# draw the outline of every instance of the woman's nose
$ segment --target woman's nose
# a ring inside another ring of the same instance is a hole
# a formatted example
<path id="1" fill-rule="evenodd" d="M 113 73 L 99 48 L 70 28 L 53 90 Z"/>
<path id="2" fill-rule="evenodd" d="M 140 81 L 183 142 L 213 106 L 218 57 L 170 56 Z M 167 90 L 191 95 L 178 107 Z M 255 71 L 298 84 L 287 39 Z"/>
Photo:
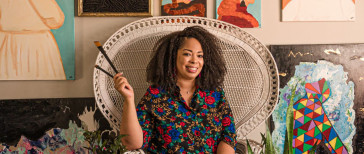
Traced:
<path id="1" fill-rule="evenodd" d="M 196 61 L 197 59 L 197 57 L 193 56 L 192 57 L 190 60 L 191 63 L 194 64 L 198 61 Z"/>

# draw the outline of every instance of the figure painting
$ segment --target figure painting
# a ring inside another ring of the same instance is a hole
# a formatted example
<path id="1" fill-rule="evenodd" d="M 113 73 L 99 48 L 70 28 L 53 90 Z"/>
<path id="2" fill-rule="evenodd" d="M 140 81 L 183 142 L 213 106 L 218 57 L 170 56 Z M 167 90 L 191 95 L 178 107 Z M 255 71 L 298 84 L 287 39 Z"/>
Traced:
<path id="1" fill-rule="evenodd" d="M 364 111 L 364 90 L 363 86 L 364 72 L 358 71 L 364 67 L 364 44 L 347 44 L 345 45 L 271 45 L 271 51 L 277 63 L 280 76 L 280 92 L 279 101 L 272 115 L 274 126 L 274 130 L 272 134 L 273 142 L 278 153 L 283 153 L 284 143 L 286 132 L 286 115 L 289 104 L 293 102 L 293 137 L 292 146 L 295 153 L 306 153 L 310 152 L 315 144 L 326 153 L 335 153 L 339 154 L 352 153 L 358 153 L 364 150 L 362 143 L 364 136 Z"/>
<path id="2" fill-rule="evenodd" d="M 162 0 L 161 11 L 161 15 L 164 16 L 177 16 L 184 15 L 193 16 L 206 17 L 206 0 Z"/>
<path id="3" fill-rule="evenodd" d="M 256 28 L 261 27 L 261 0 L 216 0 L 216 18 L 219 20 L 227 22 L 235 25 L 242 28 Z"/>
<path id="4" fill-rule="evenodd" d="M 74 79 L 74 62 L 70 62 L 71 66 L 68 66 L 69 62 L 74 60 L 74 28 L 73 13 L 64 13 L 58 3 L 54 0 L 0 0 L 0 80 L 59 80 Z M 64 45 L 68 46 L 62 48 L 68 51 L 64 51 L 65 57 L 69 57 L 64 65 L 64 57 L 62 57 L 59 46 L 63 46 Z M 62 4 L 69 4 L 72 6 L 66 6 L 64 9 L 73 11 L 73 2 L 69 1 L 68 3 L 62 2 Z M 53 33 L 51 30 L 59 29 L 66 24 L 68 29 L 62 32 L 56 31 Z M 57 41 L 54 34 L 55 32 L 61 35 Z M 70 69 L 67 73 L 64 66 Z M 61 40 L 67 40 L 64 42 Z M 58 44 L 60 40 L 62 42 Z"/>
<path id="5" fill-rule="evenodd" d="M 355 21 L 355 0 L 319 0 L 321 1 L 313 0 L 282 0 L 282 20 L 285 21 Z"/>

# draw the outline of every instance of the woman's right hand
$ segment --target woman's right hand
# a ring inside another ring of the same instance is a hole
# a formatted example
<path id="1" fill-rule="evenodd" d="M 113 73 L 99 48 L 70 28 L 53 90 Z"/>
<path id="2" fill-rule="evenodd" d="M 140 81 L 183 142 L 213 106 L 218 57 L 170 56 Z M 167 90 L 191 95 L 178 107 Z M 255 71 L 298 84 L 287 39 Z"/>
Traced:
<path id="1" fill-rule="evenodd" d="M 122 76 L 123 74 L 121 73 L 116 74 L 113 78 L 114 82 L 114 88 L 123 96 L 125 100 L 130 100 L 134 98 L 134 93 L 133 89 L 129 83 L 128 82 L 126 78 Z"/>

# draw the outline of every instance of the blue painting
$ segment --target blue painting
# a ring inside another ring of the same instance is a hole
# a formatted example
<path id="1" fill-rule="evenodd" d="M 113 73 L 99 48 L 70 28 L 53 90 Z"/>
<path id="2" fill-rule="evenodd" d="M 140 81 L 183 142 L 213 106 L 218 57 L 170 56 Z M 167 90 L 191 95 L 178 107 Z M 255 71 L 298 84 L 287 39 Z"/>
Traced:
<path id="1" fill-rule="evenodd" d="M 75 47 L 74 16 L 74 1 L 70 0 L 56 0 L 58 4 L 62 10 L 65 16 L 65 20 L 63 26 L 58 29 L 53 29 L 51 30 L 54 35 L 58 45 L 61 55 L 62 59 L 66 77 L 67 80 L 74 80 L 75 78 Z"/>
<path id="2" fill-rule="evenodd" d="M 349 45 L 275 45 L 271 46 L 271 51 L 277 63 L 280 76 L 280 94 L 279 101 L 272 115 L 274 126 L 272 137 L 275 144 L 275 148 L 278 153 L 283 153 L 284 143 L 286 132 L 286 114 L 287 108 L 290 103 L 295 103 L 293 107 L 294 113 L 293 150 L 297 153 L 304 153 L 310 151 L 314 143 L 324 142 L 320 145 L 327 153 L 358 153 L 364 150 L 362 145 L 363 137 L 363 126 L 364 122 L 363 115 L 363 109 L 364 93 L 363 82 L 364 72 L 358 72 L 359 68 L 364 68 L 364 44 Z M 310 102 L 311 96 L 314 102 Z"/>

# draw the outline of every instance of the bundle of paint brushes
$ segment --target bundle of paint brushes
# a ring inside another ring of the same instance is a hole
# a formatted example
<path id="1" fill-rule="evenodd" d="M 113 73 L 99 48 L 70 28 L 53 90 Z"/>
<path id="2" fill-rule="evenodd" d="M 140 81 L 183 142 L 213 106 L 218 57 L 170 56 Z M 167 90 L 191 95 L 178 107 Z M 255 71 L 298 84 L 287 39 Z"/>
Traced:
<path id="1" fill-rule="evenodd" d="M 113 63 L 112 63 L 110 59 L 103 48 L 100 42 L 98 41 L 94 41 L 94 43 L 102 54 L 103 54 L 109 64 L 117 75 L 118 72 L 115 67 Z M 101 66 L 95 65 L 95 69 L 96 68 L 100 70 L 112 78 L 113 78 L 113 75 L 112 75 L 108 72 L 100 67 Z"/>

